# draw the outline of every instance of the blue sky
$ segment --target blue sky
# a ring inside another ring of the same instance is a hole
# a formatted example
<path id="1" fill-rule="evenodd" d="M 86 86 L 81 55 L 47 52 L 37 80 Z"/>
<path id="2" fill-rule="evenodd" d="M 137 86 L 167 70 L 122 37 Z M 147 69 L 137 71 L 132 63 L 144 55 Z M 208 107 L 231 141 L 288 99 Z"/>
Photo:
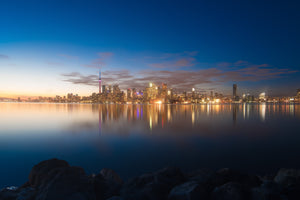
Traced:
<path id="1" fill-rule="evenodd" d="M 160 1 L 59 1 L 52 0 L 34 1 L 12 0 L 1 3 L 0 12 L 0 96 L 19 95 L 39 95 L 52 96 L 56 94 L 63 95 L 69 92 L 87 95 L 97 91 L 97 75 L 100 67 L 103 72 L 103 80 L 105 84 L 120 84 L 121 88 L 136 87 L 141 89 L 150 81 L 159 84 L 166 82 L 171 87 L 183 90 L 190 90 L 194 86 L 198 91 L 209 90 L 230 94 L 233 82 L 238 84 L 240 93 L 247 92 L 255 94 L 264 91 L 271 95 L 293 95 L 300 86 L 299 71 L 300 66 L 299 55 L 300 15 L 297 9 L 300 4 L 295 1 Z"/>

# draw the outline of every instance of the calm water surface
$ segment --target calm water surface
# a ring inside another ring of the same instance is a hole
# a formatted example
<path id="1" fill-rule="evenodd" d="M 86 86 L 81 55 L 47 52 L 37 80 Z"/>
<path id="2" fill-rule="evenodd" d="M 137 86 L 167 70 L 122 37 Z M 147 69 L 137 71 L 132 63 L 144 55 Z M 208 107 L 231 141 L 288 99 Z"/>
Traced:
<path id="1" fill-rule="evenodd" d="M 287 167 L 300 168 L 300 105 L 286 104 L 194 105 L 97 105 L 61 104 L 8 103 L 0 103 L 0 187 L 15 185 L 20 185 L 26 181 L 31 168 L 40 161 L 54 157 L 67 160 L 71 165 L 82 166 L 88 174 L 99 172 L 102 167 L 111 168 L 118 172 L 124 179 L 161 168 L 167 166 L 177 166 L 185 170 L 191 170 L 199 168 L 209 168 L 216 169 L 226 167 L 238 169 L 247 172 L 258 173 L 275 172 L 278 168 Z"/>

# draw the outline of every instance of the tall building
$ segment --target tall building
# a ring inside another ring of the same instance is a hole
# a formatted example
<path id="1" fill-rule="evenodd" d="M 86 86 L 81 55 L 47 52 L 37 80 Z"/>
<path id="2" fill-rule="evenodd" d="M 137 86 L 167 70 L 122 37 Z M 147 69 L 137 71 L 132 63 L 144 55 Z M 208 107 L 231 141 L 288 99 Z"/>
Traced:
<path id="1" fill-rule="evenodd" d="M 192 98 L 195 98 L 195 88 L 192 88 Z"/>
<path id="2" fill-rule="evenodd" d="M 101 80 L 101 70 L 99 73 L 99 93 L 102 93 Z"/>
<path id="3" fill-rule="evenodd" d="M 155 84 L 151 83 L 149 83 L 149 87 L 146 88 L 147 98 L 150 100 L 156 99 L 158 95 L 158 88 Z"/>
<path id="4" fill-rule="evenodd" d="M 102 93 L 107 93 L 106 85 L 102 85 Z"/>
<path id="5" fill-rule="evenodd" d="M 113 94 L 116 95 L 120 94 L 121 92 L 120 87 L 119 89 L 119 85 L 113 85 Z"/>
<path id="6" fill-rule="evenodd" d="M 233 84 L 233 99 L 236 99 L 237 95 L 237 84 Z"/>
<path id="7" fill-rule="evenodd" d="M 164 83 L 162 85 L 161 93 L 161 97 L 165 99 L 167 98 L 167 94 L 168 90 L 167 85 L 168 84 Z"/>
<path id="8" fill-rule="evenodd" d="M 129 87 L 127 90 L 127 99 L 131 99 L 132 95 L 131 93 L 131 89 Z"/>

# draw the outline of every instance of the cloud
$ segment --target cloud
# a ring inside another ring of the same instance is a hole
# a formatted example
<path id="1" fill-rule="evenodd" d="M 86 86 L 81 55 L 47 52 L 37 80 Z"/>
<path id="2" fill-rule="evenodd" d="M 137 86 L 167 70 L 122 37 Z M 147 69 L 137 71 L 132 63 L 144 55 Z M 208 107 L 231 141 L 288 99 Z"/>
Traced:
<path id="1" fill-rule="evenodd" d="M 195 62 L 195 58 L 191 57 L 187 58 L 184 58 L 173 61 L 160 63 L 155 63 L 149 64 L 150 67 L 157 68 L 165 69 L 166 68 L 177 68 L 186 67 L 190 67 L 195 65 L 194 60 Z"/>
<path id="2" fill-rule="evenodd" d="M 170 87 L 184 90 L 192 88 L 200 88 L 209 85 L 214 87 L 225 83 L 234 81 L 238 82 L 249 81 L 259 81 L 279 78 L 286 75 L 299 72 L 298 71 L 282 68 L 274 68 L 266 64 L 258 65 L 250 65 L 240 67 L 239 69 L 217 68 L 212 68 L 196 70 L 146 70 L 142 70 L 134 73 L 127 70 L 113 71 L 104 71 L 102 76 L 103 84 L 108 85 L 119 84 L 122 89 L 131 88 L 138 88 L 142 89 L 146 87 L 150 81 L 156 84 L 167 83 Z M 77 72 L 74 72 L 70 74 L 63 74 L 62 76 L 66 77 L 65 81 L 75 84 L 81 84 L 97 86 L 98 84 L 98 77 L 95 75 L 91 75 L 85 76 Z"/>
<path id="3" fill-rule="evenodd" d="M 235 61 L 234 66 L 245 66 L 249 65 L 249 62 L 247 61 L 240 60 L 236 62 Z"/>
<path id="4" fill-rule="evenodd" d="M 98 53 L 97 52 L 98 58 L 93 60 L 91 63 L 83 65 L 85 67 L 92 68 L 101 69 L 106 66 L 107 60 L 111 58 L 113 55 L 113 53 L 111 52 L 99 52 Z"/>
<path id="5" fill-rule="evenodd" d="M 63 81 L 68 82 L 75 84 L 86 85 L 92 86 L 96 86 L 98 83 L 98 76 L 96 75 L 88 75 L 86 76 L 81 74 L 77 72 L 71 72 L 73 73 L 65 74 L 61 74 L 61 76 L 65 78 Z"/>
<path id="6" fill-rule="evenodd" d="M 47 61 L 46 64 L 53 66 L 63 66 L 64 64 L 63 63 L 55 62 Z"/>
<path id="7" fill-rule="evenodd" d="M 97 53 L 100 58 L 101 59 L 105 59 L 109 58 L 113 56 L 113 53 L 111 52 L 99 52 Z"/>
<path id="8" fill-rule="evenodd" d="M 78 60 L 78 57 L 76 56 L 74 56 L 66 54 L 60 54 L 58 55 L 67 59 L 74 60 Z"/>
<path id="9" fill-rule="evenodd" d="M 1 54 L 0 55 L 0 59 L 9 59 L 9 56 Z"/>
<path id="10" fill-rule="evenodd" d="M 199 53 L 196 51 L 183 51 L 185 52 L 175 53 L 164 53 L 158 56 L 150 57 L 143 57 L 146 59 L 156 60 L 156 62 L 148 63 L 148 67 L 149 66 L 153 68 L 164 69 L 179 69 L 181 68 L 194 66 L 196 64 L 195 61 L 196 61 L 195 56 Z"/>

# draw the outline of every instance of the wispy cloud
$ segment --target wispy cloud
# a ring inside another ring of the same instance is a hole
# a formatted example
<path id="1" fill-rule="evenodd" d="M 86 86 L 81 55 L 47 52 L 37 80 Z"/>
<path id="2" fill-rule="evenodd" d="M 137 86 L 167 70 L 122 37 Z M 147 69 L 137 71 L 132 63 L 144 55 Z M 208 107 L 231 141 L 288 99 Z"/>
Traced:
<path id="1" fill-rule="evenodd" d="M 64 64 L 59 62 L 55 62 L 47 61 L 46 64 L 53 66 L 63 66 Z"/>
<path id="2" fill-rule="evenodd" d="M 177 53 L 164 53 L 156 57 L 144 57 L 147 59 L 157 60 L 157 61 L 152 63 L 148 63 L 148 66 L 153 67 L 151 68 L 168 69 L 178 69 L 186 67 L 190 67 L 195 65 L 196 58 L 194 57 L 199 53 L 196 51 L 183 51 L 185 52 Z"/>
<path id="3" fill-rule="evenodd" d="M 195 65 L 194 60 L 195 62 L 195 58 L 189 57 L 191 58 L 184 58 L 174 61 L 158 63 L 154 63 L 148 65 L 151 67 L 156 68 L 166 69 L 167 68 L 175 68 L 188 67 L 193 66 Z"/>
<path id="4" fill-rule="evenodd" d="M 62 77 L 64 77 L 63 81 L 68 82 L 75 84 L 87 85 L 92 86 L 96 86 L 98 82 L 98 76 L 96 75 L 88 75 L 86 76 L 81 74 L 77 72 L 73 72 L 68 74 L 61 74 Z"/>
<path id="5" fill-rule="evenodd" d="M 150 81 L 158 84 L 167 83 L 170 87 L 186 89 L 194 87 L 200 87 L 204 85 L 209 85 L 214 86 L 221 85 L 227 82 L 235 81 L 239 82 L 246 81 L 259 81 L 279 78 L 286 75 L 299 72 L 298 71 L 282 68 L 274 68 L 265 64 L 257 65 L 248 64 L 248 65 L 239 67 L 238 69 L 234 68 L 212 68 L 197 70 L 160 70 L 156 71 L 152 70 L 144 70 L 134 73 L 127 70 L 115 71 L 103 71 L 103 82 L 106 84 L 119 84 L 123 89 L 135 87 L 136 88 L 144 88 Z M 96 75 L 85 76 L 76 72 L 69 74 L 63 74 L 62 76 L 66 77 L 65 81 L 75 84 L 81 84 L 98 86 L 98 84 Z"/>
<path id="6" fill-rule="evenodd" d="M 78 56 L 76 56 L 65 54 L 59 54 L 60 57 L 63 57 L 67 59 L 74 60 L 78 60 Z"/>
<path id="7" fill-rule="evenodd" d="M 0 55 L 0 59 L 9 59 L 9 56 L 1 54 Z"/>
<path id="8" fill-rule="evenodd" d="M 98 57 L 98 58 L 93 60 L 91 63 L 87 64 L 84 65 L 84 67 L 94 68 L 99 69 L 101 69 L 106 66 L 107 63 L 106 63 L 108 59 L 110 59 L 113 55 L 113 53 L 111 52 L 99 52 L 97 53 Z"/>

